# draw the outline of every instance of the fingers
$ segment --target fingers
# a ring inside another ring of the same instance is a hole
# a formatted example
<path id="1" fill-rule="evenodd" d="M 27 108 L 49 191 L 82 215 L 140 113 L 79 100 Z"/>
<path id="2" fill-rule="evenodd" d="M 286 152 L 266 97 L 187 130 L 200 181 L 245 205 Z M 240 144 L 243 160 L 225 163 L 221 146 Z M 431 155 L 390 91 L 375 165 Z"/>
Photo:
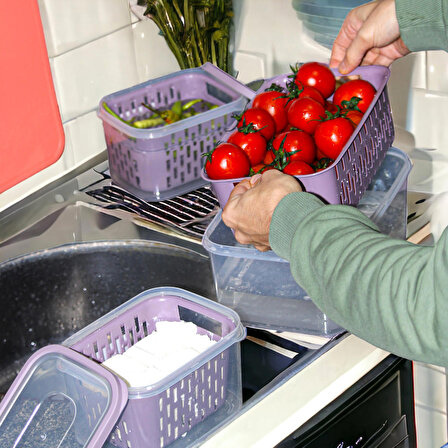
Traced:
<path id="1" fill-rule="evenodd" d="M 341 34 L 342 30 L 336 38 L 333 44 L 332 51 L 330 58 L 329 67 L 332 68 L 338 68 L 343 59 L 345 55 L 346 50 L 346 46 L 344 43 L 344 38 L 346 37 Z"/>
<path id="2" fill-rule="evenodd" d="M 243 194 L 248 190 L 251 188 L 250 179 L 244 179 L 235 186 L 230 194 L 228 201 L 228 202 L 236 199 Z"/>
<path id="3" fill-rule="evenodd" d="M 333 44 L 332 51 L 329 64 L 331 68 L 339 68 L 339 67 L 345 56 L 347 49 L 350 45 L 356 34 L 359 28 L 363 24 L 355 17 L 353 11 L 347 16 Z"/>
<path id="4" fill-rule="evenodd" d="M 253 187 L 258 183 L 260 182 L 262 178 L 262 174 L 255 174 L 255 175 L 251 177 L 249 181 L 251 186 Z"/>
<path id="5" fill-rule="evenodd" d="M 367 64 L 370 56 L 367 57 L 368 52 L 372 50 L 378 50 L 379 55 L 375 63 L 388 66 L 394 60 L 402 56 L 397 50 L 398 43 L 400 36 L 399 25 L 396 17 L 394 0 L 383 0 L 379 2 L 373 2 L 373 9 L 366 8 L 362 10 L 357 8 L 351 12 L 362 12 L 362 15 L 358 17 L 363 23 L 362 23 L 347 50 L 344 58 L 340 65 L 339 69 L 341 73 L 348 73 L 358 66 L 362 61 Z M 365 6 L 369 6 L 368 2 Z"/>
<path id="6" fill-rule="evenodd" d="M 260 175 L 256 175 L 251 178 L 244 180 L 234 187 L 222 213 L 222 220 L 226 225 L 234 230 L 234 235 L 237 241 L 242 244 L 251 244 L 261 251 L 266 251 L 270 249 L 269 242 L 269 228 L 272 215 L 275 208 L 283 197 L 289 193 L 301 191 L 300 185 L 294 177 L 284 174 L 277 170 L 270 170 Z"/>
<path id="7" fill-rule="evenodd" d="M 372 42 L 370 39 L 369 28 L 364 26 L 359 30 L 359 31 L 348 47 L 345 54 L 344 58 L 339 66 L 339 70 L 341 74 L 346 74 L 352 71 L 361 64 L 364 57 L 368 50 L 372 49 Z"/>
<path id="8" fill-rule="evenodd" d="M 270 246 L 266 246 L 256 245 L 254 247 L 258 250 L 262 252 L 265 252 L 271 250 Z"/>
<path id="9" fill-rule="evenodd" d="M 235 238 L 240 244 L 247 245 L 253 244 L 254 247 L 258 250 L 262 252 L 265 252 L 271 250 L 270 246 L 262 243 L 255 243 L 255 245 L 252 237 L 247 235 L 239 230 L 235 230 L 234 233 Z"/>

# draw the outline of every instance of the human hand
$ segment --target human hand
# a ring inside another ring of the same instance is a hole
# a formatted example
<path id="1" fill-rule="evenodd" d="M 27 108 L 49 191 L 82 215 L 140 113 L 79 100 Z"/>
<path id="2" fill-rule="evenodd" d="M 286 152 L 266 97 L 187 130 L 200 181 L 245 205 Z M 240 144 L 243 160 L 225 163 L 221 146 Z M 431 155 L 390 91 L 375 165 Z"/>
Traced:
<path id="1" fill-rule="evenodd" d="M 337 37 L 334 42 L 330 59 L 330 67 L 339 69 L 340 73 L 347 74 L 360 65 L 377 65 L 390 66 L 392 62 L 410 53 L 400 36 L 400 31 L 395 9 L 395 0 L 377 0 L 362 5 L 350 11 L 346 17 Z"/>
<path id="2" fill-rule="evenodd" d="M 248 179 L 241 181 L 233 190 L 223 210 L 222 217 L 225 224 L 234 230 L 236 240 L 242 244 L 253 244 L 257 250 L 266 251 L 270 249 L 269 240 L 269 229 L 273 213 L 280 200 L 289 193 L 302 191 L 299 182 L 292 176 L 286 175 L 277 170 L 267 170 L 262 175 L 258 174 Z"/>

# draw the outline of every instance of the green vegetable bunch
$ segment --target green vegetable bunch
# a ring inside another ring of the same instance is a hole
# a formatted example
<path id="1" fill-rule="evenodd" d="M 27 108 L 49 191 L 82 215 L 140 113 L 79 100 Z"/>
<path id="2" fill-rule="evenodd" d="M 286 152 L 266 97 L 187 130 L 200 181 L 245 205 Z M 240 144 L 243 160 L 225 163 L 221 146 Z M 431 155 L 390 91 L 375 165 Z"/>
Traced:
<path id="1" fill-rule="evenodd" d="M 139 4 L 146 5 L 145 15 L 155 22 L 177 60 L 181 69 L 197 67 L 208 61 L 225 71 L 232 74 L 233 69 L 229 52 L 229 45 L 231 29 L 233 18 L 233 9 L 232 0 L 139 0 Z"/>

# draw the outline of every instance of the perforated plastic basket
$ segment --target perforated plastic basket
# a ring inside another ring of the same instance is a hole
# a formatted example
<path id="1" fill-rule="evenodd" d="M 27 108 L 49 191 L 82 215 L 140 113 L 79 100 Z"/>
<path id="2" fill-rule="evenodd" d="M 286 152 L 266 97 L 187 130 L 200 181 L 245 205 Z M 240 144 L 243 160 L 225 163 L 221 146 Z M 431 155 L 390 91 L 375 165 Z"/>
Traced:
<path id="1" fill-rule="evenodd" d="M 189 321 L 197 325 L 199 333 L 208 335 L 218 342 L 185 365 L 158 382 L 144 387 L 128 387 L 128 402 L 109 440 L 113 445 L 125 448 L 155 447 L 161 448 L 178 439 L 172 446 L 186 446 L 188 441 L 195 440 L 209 431 L 227 416 L 241 407 L 242 398 L 240 352 L 239 343 L 245 336 L 245 330 L 235 312 L 224 306 L 190 292 L 177 288 L 162 287 L 146 291 L 117 308 L 66 340 L 64 344 L 92 359 L 102 362 L 117 353 L 121 353 L 154 330 L 156 321 Z"/>
<path id="2" fill-rule="evenodd" d="M 388 68 L 380 66 L 366 66 L 357 68 L 349 75 L 360 75 L 362 79 L 368 80 L 375 86 L 377 93 L 358 126 L 334 163 L 324 170 L 308 175 L 296 176 L 307 191 L 317 195 L 329 203 L 338 204 L 356 205 L 365 191 L 383 160 L 394 139 L 394 128 L 387 90 L 387 82 L 390 76 L 390 72 Z M 203 169 L 201 177 L 210 182 L 222 208 L 225 204 L 235 184 L 243 179 L 213 180 L 208 178 Z M 289 74 L 284 74 L 267 80 L 252 97 L 274 83 L 285 87 Z M 332 70 L 336 76 L 341 76 L 337 70 Z M 230 134 L 230 132 L 223 137 L 225 141 Z"/>
<path id="3" fill-rule="evenodd" d="M 230 115 L 243 109 L 248 100 L 247 95 L 253 92 L 233 78 L 209 62 L 198 68 L 182 70 L 106 96 L 100 101 L 98 116 L 102 119 L 107 147 L 111 177 L 114 182 L 143 199 L 150 201 L 157 201 L 167 199 L 195 189 L 205 184 L 200 174 L 204 161 L 201 155 L 211 150 L 222 137 L 233 120 Z M 179 100 L 201 99 L 219 106 L 218 107 L 168 125 L 155 128 L 139 129 L 124 123 L 106 111 L 103 106 L 104 102 L 123 119 L 128 121 L 135 117 L 139 119 L 147 118 L 152 113 L 140 104 L 143 102 L 155 108 L 165 109 Z"/>

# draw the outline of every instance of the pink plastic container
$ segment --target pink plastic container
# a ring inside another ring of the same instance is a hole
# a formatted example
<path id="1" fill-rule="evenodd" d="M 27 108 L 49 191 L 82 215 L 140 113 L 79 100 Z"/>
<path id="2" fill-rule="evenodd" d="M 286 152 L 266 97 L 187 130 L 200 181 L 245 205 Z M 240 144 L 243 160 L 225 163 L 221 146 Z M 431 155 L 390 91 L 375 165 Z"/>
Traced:
<path id="1" fill-rule="evenodd" d="M 248 102 L 253 91 L 211 63 L 206 63 L 201 67 L 182 70 L 111 94 L 101 99 L 98 110 L 98 116 L 102 119 L 107 148 L 110 172 L 113 182 L 146 201 L 161 201 L 196 189 L 207 183 L 201 177 L 201 170 L 204 163 L 203 154 L 211 150 L 224 135 L 233 121 L 232 114 L 241 111 Z M 108 113 L 103 106 L 104 102 L 123 119 L 128 121 L 133 118 L 144 119 L 152 114 L 141 103 L 149 104 L 156 108 L 167 108 L 179 100 L 185 101 L 199 98 L 219 106 L 218 107 L 168 125 L 153 128 L 139 129 L 129 125 Z"/>
<path id="2" fill-rule="evenodd" d="M 306 191 L 315 194 L 328 203 L 337 204 L 356 205 L 369 185 L 394 140 L 394 129 L 387 89 L 387 82 L 390 76 L 390 72 L 388 68 L 380 66 L 367 66 L 358 68 L 349 75 L 357 75 L 373 84 L 377 91 L 376 95 L 355 131 L 338 157 L 331 166 L 324 170 L 308 175 L 296 176 Z M 224 207 L 233 188 L 242 178 L 223 180 L 211 180 L 202 169 L 202 177 L 209 182 L 222 207 Z M 251 99 L 274 83 L 285 87 L 289 74 L 283 74 L 265 81 L 258 91 L 253 94 Z M 337 70 L 333 70 L 335 76 L 342 76 Z M 226 141 L 232 131 L 224 136 L 223 141 Z"/>

